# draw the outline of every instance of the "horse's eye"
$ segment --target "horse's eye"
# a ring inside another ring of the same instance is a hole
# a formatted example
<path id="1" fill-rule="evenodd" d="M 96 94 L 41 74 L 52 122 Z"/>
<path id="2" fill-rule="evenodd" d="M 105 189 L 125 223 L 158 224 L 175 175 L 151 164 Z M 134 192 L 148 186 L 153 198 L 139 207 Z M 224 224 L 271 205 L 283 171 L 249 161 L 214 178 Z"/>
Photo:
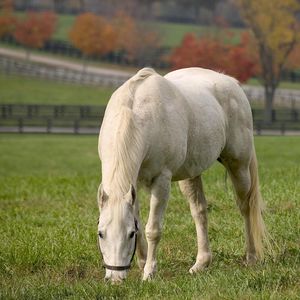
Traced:
<path id="1" fill-rule="evenodd" d="M 129 235 L 129 238 L 132 239 L 134 237 L 135 233 L 133 230 Z"/>
<path id="2" fill-rule="evenodd" d="M 102 231 L 98 232 L 99 237 L 100 237 L 102 240 L 104 236 L 102 232 L 100 232 Z"/>

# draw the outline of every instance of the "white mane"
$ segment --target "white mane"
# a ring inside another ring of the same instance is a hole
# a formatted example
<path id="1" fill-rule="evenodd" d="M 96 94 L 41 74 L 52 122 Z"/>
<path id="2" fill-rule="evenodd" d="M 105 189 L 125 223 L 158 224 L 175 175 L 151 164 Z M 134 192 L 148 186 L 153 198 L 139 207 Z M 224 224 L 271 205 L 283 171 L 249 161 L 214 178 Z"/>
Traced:
<path id="1" fill-rule="evenodd" d="M 102 179 L 104 186 L 108 187 L 108 194 L 115 200 L 121 199 L 128 191 L 131 184 L 135 184 L 137 180 L 140 165 L 143 159 L 144 149 L 144 145 L 142 137 L 142 133 L 139 126 L 136 126 L 136 119 L 132 109 L 136 87 L 146 78 L 155 73 L 155 71 L 149 68 L 146 68 L 141 70 L 116 91 L 110 100 L 102 127 L 101 131 L 104 131 L 103 128 L 109 128 L 109 136 L 105 136 L 101 135 L 101 156 L 104 169 L 102 173 L 104 176 Z"/>

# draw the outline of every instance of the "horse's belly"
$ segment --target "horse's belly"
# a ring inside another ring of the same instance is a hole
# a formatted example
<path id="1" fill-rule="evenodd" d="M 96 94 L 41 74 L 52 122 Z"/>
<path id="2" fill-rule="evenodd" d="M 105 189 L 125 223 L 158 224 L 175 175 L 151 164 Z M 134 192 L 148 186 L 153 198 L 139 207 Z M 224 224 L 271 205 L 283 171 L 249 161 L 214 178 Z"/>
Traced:
<path id="1" fill-rule="evenodd" d="M 200 153 L 195 153 L 189 157 L 188 157 L 184 163 L 173 175 L 172 180 L 175 181 L 183 180 L 189 178 L 193 178 L 199 175 L 204 171 L 208 169 L 218 158 L 220 154 L 220 151 L 216 151 L 217 148 L 209 152 L 209 149 L 201 149 Z"/>
<path id="2" fill-rule="evenodd" d="M 213 110 L 206 111 L 199 120 L 201 122 L 196 122 L 190 133 L 187 146 L 186 158 L 178 170 L 174 173 L 173 178 L 174 181 L 188 178 L 192 178 L 199 175 L 213 164 L 217 160 L 225 146 L 226 142 L 226 134 L 225 121 L 222 113 L 219 109 L 211 111 Z"/>

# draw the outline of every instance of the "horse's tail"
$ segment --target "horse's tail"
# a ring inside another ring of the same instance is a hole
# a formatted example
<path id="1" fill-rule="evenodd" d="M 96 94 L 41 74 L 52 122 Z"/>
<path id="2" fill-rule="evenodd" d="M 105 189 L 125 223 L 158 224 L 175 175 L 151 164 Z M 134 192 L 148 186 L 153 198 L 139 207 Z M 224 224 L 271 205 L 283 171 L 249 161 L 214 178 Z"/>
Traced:
<path id="1" fill-rule="evenodd" d="M 267 231 L 264 222 L 262 214 L 265 207 L 259 188 L 259 182 L 257 162 L 256 153 L 254 147 L 253 148 L 252 157 L 250 163 L 249 169 L 251 178 L 251 185 L 250 189 L 248 193 L 249 213 L 250 225 L 250 231 L 252 235 L 255 249 L 258 259 L 263 259 L 264 255 L 264 243 L 269 249 L 270 244 Z"/>

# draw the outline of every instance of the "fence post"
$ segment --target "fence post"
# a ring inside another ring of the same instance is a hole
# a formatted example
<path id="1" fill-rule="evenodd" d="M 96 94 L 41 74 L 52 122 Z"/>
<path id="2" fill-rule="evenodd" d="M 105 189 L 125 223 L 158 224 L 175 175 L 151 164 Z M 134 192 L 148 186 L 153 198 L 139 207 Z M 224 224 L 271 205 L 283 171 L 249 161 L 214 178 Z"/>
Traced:
<path id="1" fill-rule="evenodd" d="M 4 120 L 7 116 L 6 109 L 6 105 L 3 105 L 1 110 L 2 112 L 2 117 Z"/>
<path id="2" fill-rule="evenodd" d="M 19 118 L 18 123 L 19 133 L 23 133 L 23 119 L 21 118 Z"/>
<path id="3" fill-rule="evenodd" d="M 77 134 L 79 133 L 79 122 L 80 121 L 76 120 L 74 122 L 74 133 Z"/>
<path id="4" fill-rule="evenodd" d="M 52 119 L 48 119 L 47 122 L 47 133 L 51 133 L 52 123 Z"/>
<path id="5" fill-rule="evenodd" d="M 282 123 L 281 126 L 281 134 L 284 135 L 285 133 L 285 123 Z"/>
<path id="6" fill-rule="evenodd" d="M 272 122 L 276 121 L 276 112 L 273 108 L 272 111 Z"/>
<path id="7" fill-rule="evenodd" d="M 292 109 L 291 116 L 292 114 L 292 120 L 296 122 L 298 121 L 298 113 L 296 109 Z"/>
<path id="8" fill-rule="evenodd" d="M 259 135 L 260 137 L 261 133 L 261 126 L 260 122 L 258 122 L 256 123 L 256 127 L 257 135 Z"/>

